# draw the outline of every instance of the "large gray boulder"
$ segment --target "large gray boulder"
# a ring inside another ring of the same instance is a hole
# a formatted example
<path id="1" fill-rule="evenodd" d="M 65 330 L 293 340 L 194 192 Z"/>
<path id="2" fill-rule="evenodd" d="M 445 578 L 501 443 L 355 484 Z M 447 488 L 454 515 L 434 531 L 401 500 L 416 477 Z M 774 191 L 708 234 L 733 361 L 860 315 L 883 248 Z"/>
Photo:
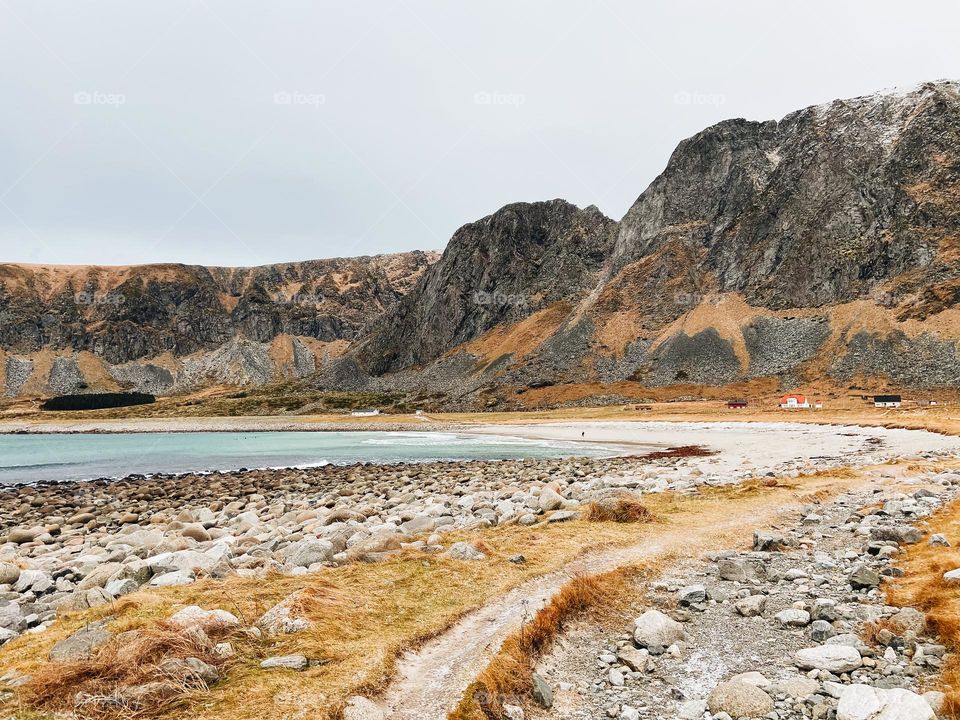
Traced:
<path id="1" fill-rule="evenodd" d="M 82 628 L 70 636 L 56 643 L 49 653 L 49 660 L 64 662 L 91 659 L 98 650 L 113 639 L 114 634 L 106 629 L 107 621 L 98 621 Z"/>
<path id="2" fill-rule="evenodd" d="M 753 548 L 755 551 L 768 552 L 783 551 L 788 545 L 786 540 L 782 534 L 766 531 L 755 531 L 753 538 Z"/>
<path id="3" fill-rule="evenodd" d="M 207 610 L 195 605 L 191 605 L 183 608 L 169 617 L 168 622 L 178 627 L 183 628 L 198 625 L 205 628 L 211 627 L 230 628 L 237 628 L 241 626 L 240 620 L 230 612 L 220 609 Z"/>
<path id="4" fill-rule="evenodd" d="M 891 527 L 877 527 L 871 528 L 870 535 L 872 539 L 884 541 L 894 541 L 900 544 L 918 544 L 923 538 L 923 532 L 914 526 L 893 526 Z"/>
<path id="5" fill-rule="evenodd" d="M 221 559 L 212 554 L 190 550 L 180 550 L 178 551 L 166 552 L 147 558 L 146 564 L 155 575 L 177 572 L 192 573 L 198 571 L 210 572 L 218 563 Z"/>
<path id="6" fill-rule="evenodd" d="M 766 605 L 767 599 L 765 595 L 752 595 L 745 598 L 738 599 L 734 604 L 735 609 L 742 617 L 753 617 L 762 615 Z"/>
<path id="7" fill-rule="evenodd" d="M 802 669 L 813 669 L 824 670 L 837 674 L 852 671 L 862 666 L 862 658 L 860 653 L 855 647 L 839 645 L 824 645 L 798 650 L 794 657 L 795 664 Z"/>
<path id="8" fill-rule="evenodd" d="M 538 501 L 538 506 L 540 510 L 547 512 L 559 509 L 563 506 L 564 498 L 551 487 L 546 486 L 541 489 Z"/>
<path id="9" fill-rule="evenodd" d="M 18 633 L 26 629 L 27 624 L 20 606 L 14 603 L 0 604 L 0 628 L 10 630 Z"/>
<path id="10" fill-rule="evenodd" d="M 45 529 L 38 527 L 27 528 L 19 527 L 9 530 L 7 537 L 7 541 L 16 544 L 23 544 L 31 542 L 45 533 Z"/>
<path id="11" fill-rule="evenodd" d="M 547 708 L 551 708 L 553 704 L 554 698 L 553 690 L 548 681 L 538 673 L 534 672 L 531 677 L 532 683 L 532 694 L 536 703 L 542 707 Z"/>
<path id="12" fill-rule="evenodd" d="M 256 627 L 269 636 L 276 636 L 295 633 L 311 628 L 311 622 L 303 616 L 299 604 L 304 591 L 296 591 L 264 613 L 256 622 Z"/>
<path id="13" fill-rule="evenodd" d="M 880 576 L 874 569 L 862 564 L 854 568 L 848 578 L 850 585 L 855 589 L 869 589 L 879 586 L 880 582 Z"/>
<path id="14" fill-rule="evenodd" d="M 404 522 L 400 526 L 401 530 L 407 535 L 416 535 L 431 532 L 437 527 L 437 519 L 424 515 L 419 515 L 409 520 Z"/>
<path id="15" fill-rule="evenodd" d="M 96 567 L 90 572 L 77 584 L 77 588 L 81 590 L 85 590 L 97 587 L 104 587 L 121 568 L 121 564 L 117 562 L 106 562 Z"/>
<path id="16" fill-rule="evenodd" d="M 47 573 L 40 570 L 27 569 L 21 571 L 17 581 L 13 587 L 14 591 L 20 593 L 26 592 L 39 583 L 51 583 L 51 576 Z"/>
<path id="17" fill-rule="evenodd" d="M 724 712 L 733 718 L 750 717 L 761 717 L 774 710 L 774 702 L 768 694 L 754 685 L 748 683 L 733 681 L 728 681 L 717 686 L 712 690 L 707 700 L 709 711 L 715 715 Z"/>
<path id="18" fill-rule="evenodd" d="M 306 538 L 285 548 L 282 553 L 287 563 L 294 567 L 308 567 L 315 564 L 330 561 L 334 554 L 334 545 L 331 541 L 315 538 Z"/>
<path id="19" fill-rule="evenodd" d="M 149 583 L 149 587 L 172 587 L 190 584 L 196 581 L 196 576 L 192 571 L 186 570 L 178 570 L 157 575 L 152 578 Z"/>
<path id="20" fill-rule="evenodd" d="M 173 678 L 187 686 L 199 684 L 206 686 L 214 684 L 219 678 L 219 672 L 217 668 L 195 657 L 189 657 L 184 659 L 176 658 L 168 658 L 160 663 L 159 669 L 166 677 Z"/>
<path id="21" fill-rule="evenodd" d="M 889 689 L 877 688 L 861 684 L 846 686 L 841 692 L 837 708 L 837 720 L 935 720 L 936 716 L 928 701 L 923 697 L 905 689 Z"/>
<path id="22" fill-rule="evenodd" d="M 634 621 L 634 639 L 638 646 L 649 648 L 659 647 L 665 648 L 686 639 L 686 633 L 682 625 L 659 610 L 649 609 Z"/>
<path id="23" fill-rule="evenodd" d="M 298 671 L 302 671 L 306 670 L 309 664 L 308 659 L 302 655 L 290 655 L 286 656 L 274 656 L 266 659 L 259 664 L 262 669 L 286 669 Z"/>
<path id="24" fill-rule="evenodd" d="M 0 585 L 14 585 L 18 580 L 20 576 L 20 568 L 10 563 L 0 562 Z"/>
<path id="25" fill-rule="evenodd" d="M 462 541 L 453 544 L 447 552 L 447 556 L 453 559 L 472 561 L 484 560 L 486 555 L 469 543 Z"/>
<path id="26" fill-rule="evenodd" d="M 763 565 L 759 563 L 736 558 L 729 559 L 721 559 L 718 564 L 717 574 L 719 579 L 724 580 L 743 583 L 763 580 L 766 576 L 766 571 Z"/>

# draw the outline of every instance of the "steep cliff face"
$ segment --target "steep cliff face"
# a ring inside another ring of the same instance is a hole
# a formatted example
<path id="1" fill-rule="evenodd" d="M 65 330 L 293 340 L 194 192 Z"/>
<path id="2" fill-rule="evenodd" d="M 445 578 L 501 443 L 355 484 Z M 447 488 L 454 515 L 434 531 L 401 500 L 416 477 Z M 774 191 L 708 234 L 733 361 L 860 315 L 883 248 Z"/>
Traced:
<path id="1" fill-rule="evenodd" d="M 70 391 L 89 386 L 130 385 L 154 392 L 209 382 L 262 383 L 290 373 L 299 377 L 315 370 L 326 352 L 340 353 L 368 322 L 396 303 L 438 255 L 419 251 L 397 255 L 312 261 L 248 268 L 212 268 L 171 264 L 127 267 L 0 265 L 0 347 L 5 353 L 6 394 Z"/>
<path id="2" fill-rule="evenodd" d="M 377 323 L 346 362 L 356 383 L 364 372 L 394 374 L 374 383 L 410 383 L 471 393 L 532 384 L 631 381 L 650 386 L 690 383 L 720 385 L 773 376 L 785 387 L 823 378 L 839 385 L 863 376 L 895 383 L 945 385 L 960 377 L 960 321 L 960 95 L 957 82 L 937 82 L 903 92 L 889 92 L 812 107 L 792 113 L 779 122 L 724 121 L 680 143 L 662 174 L 651 183 L 620 222 L 583 223 L 583 211 L 557 212 L 564 203 L 511 206 L 460 231 L 442 258 L 402 302 Z M 518 209 L 544 211 L 561 222 L 546 245 L 532 223 L 513 222 Z M 537 299 L 524 308 L 476 308 L 467 300 L 476 292 Z M 557 272 L 536 262 L 547 246 L 570 259 L 573 272 Z M 572 218 L 580 232 L 565 235 Z M 402 369 L 417 365 L 416 375 Z"/>
<path id="3" fill-rule="evenodd" d="M 644 192 L 622 220 L 611 265 L 614 274 L 633 263 L 664 251 L 671 243 L 682 243 L 694 257 L 703 292 L 740 292 L 751 305 L 775 308 L 812 307 L 853 300 L 868 295 L 883 283 L 920 267 L 953 275 L 955 269 L 939 257 L 941 247 L 960 231 L 958 156 L 960 149 L 960 100 L 956 83 L 937 83 L 903 93 L 888 93 L 830 103 L 795 112 L 778 122 L 725 121 L 679 144 L 663 174 Z M 894 302 L 904 296 L 905 288 L 894 292 Z"/>
<path id="4" fill-rule="evenodd" d="M 512 204 L 476 222 L 464 226 L 455 233 L 441 259 L 423 275 L 416 287 L 374 324 L 357 353 L 359 360 L 374 374 L 394 371 L 436 358 L 449 349 L 473 339 L 500 324 L 516 322 L 552 304 L 579 300 L 596 282 L 598 273 L 609 253 L 616 224 L 593 206 L 582 209 L 560 199 L 547 202 Z"/>

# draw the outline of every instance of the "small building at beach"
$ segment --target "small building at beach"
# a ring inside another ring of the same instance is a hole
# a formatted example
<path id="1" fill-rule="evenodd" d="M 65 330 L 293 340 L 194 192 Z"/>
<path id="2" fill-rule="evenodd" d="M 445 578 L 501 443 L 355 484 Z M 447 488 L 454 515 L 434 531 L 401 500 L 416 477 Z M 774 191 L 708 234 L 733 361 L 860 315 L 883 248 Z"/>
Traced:
<path id="1" fill-rule="evenodd" d="M 749 403 L 745 400 L 741 400 L 738 399 L 734 400 L 729 400 L 726 404 L 727 409 L 743 409 L 747 407 Z"/>
<path id="2" fill-rule="evenodd" d="M 380 410 L 373 408 L 363 408 L 359 409 L 356 409 L 351 412 L 351 416 L 356 417 L 372 416 L 376 416 L 380 414 Z"/>
<path id="3" fill-rule="evenodd" d="M 782 409 L 807 409 L 811 407 L 805 395 L 799 394 L 789 394 L 781 397 L 779 407 Z"/>
<path id="4" fill-rule="evenodd" d="M 902 395 L 877 395 L 873 397 L 874 402 L 874 406 L 879 408 L 886 407 L 900 407 L 902 403 Z"/>

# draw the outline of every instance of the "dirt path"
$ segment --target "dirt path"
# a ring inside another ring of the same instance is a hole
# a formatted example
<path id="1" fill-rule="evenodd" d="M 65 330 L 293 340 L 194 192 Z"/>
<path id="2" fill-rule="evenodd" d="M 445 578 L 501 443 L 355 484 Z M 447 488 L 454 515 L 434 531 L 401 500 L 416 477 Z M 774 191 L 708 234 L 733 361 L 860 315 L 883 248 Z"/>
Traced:
<path id="1" fill-rule="evenodd" d="M 733 512 L 732 502 L 712 504 L 700 511 L 684 513 L 661 524 L 644 527 L 644 543 L 633 546 L 589 553 L 560 570 L 528 581 L 466 616 L 448 630 L 398 661 L 395 678 L 378 702 L 388 718 L 399 720 L 444 720 L 468 686 L 488 663 L 505 639 L 518 628 L 525 617 L 530 618 L 575 575 L 601 573 L 632 564 L 661 562 L 668 559 L 699 556 L 708 551 L 742 545 L 745 536 L 755 528 L 765 527 L 810 501 L 801 498 L 822 489 L 831 494 L 877 481 L 861 475 L 856 478 L 810 480 L 788 496 L 785 492 L 771 493 L 737 501 Z"/>

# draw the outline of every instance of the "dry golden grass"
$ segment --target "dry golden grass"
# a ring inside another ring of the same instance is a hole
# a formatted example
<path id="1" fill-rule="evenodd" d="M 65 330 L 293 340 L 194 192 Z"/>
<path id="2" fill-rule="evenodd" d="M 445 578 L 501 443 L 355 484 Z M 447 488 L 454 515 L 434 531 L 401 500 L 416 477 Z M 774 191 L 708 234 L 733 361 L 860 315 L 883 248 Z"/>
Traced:
<path id="1" fill-rule="evenodd" d="M 191 697 L 193 691 L 207 691 L 207 684 L 194 674 L 175 674 L 159 666 L 164 660 L 196 658 L 224 672 L 227 660 L 213 654 L 211 642 L 220 641 L 234 634 L 222 626 L 206 626 L 205 637 L 166 622 L 160 622 L 138 630 L 132 630 L 118 636 L 90 659 L 42 665 L 25 688 L 21 700 L 25 706 L 43 710 L 67 710 L 74 707 L 76 694 L 81 693 L 96 697 L 110 696 L 119 688 L 131 687 L 151 682 L 167 682 L 180 690 L 176 696 L 152 695 L 137 701 L 118 697 L 107 707 L 94 702 L 83 703 L 77 710 L 82 717 L 107 717 L 119 715 L 146 717 L 162 714 L 171 706 L 180 705 Z"/>
<path id="2" fill-rule="evenodd" d="M 544 608 L 505 641 L 496 655 L 466 691 L 456 709 L 449 714 L 449 720 L 489 720 L 503 717 L 503 703 L 508 700 L 512 703 L 529 696 L 532 688 L 532 668 L 537 659 L 545 653 L 570 621 L 592 610 L 608 610 L 626 596 L 628 580 L 640 571 L 634 567 L 594 576 L 576 577 L 559 591 Z"/>
<path id="3" fill-rule="evenodd" d="M 557 303 L 540 310 L 512 326 L 498 326 L 466 344 L 455 352 L 465 350 L 479 356 L 478 367 L 484 367 L 502 356 L 509 354 L 517 360 L 536 350 L 539 345 L 557 330 L 571 309 L 568 303 Z"/>
<path id="4" fill-rule="evenodd" d="M 591 522 L 640 523 L 648 523 L 654 520 L 653 514 L 649 510 L 639 499 L 628 497 L 620 497 L 600 501 L 589 504 L 582 512 L 584 519 Z"/>
<path id="5" fill-rule="evenodd" d="M 960 648 L 960 587 L 948 585 L 943 579 L 944 572 L 960 567 L 960 548 L 931 546 L 924 542 L 908 547 L 898 564 L 905 572 L 905 576 L 886 586 L 886 591 L 889 603 L 899 606 L 912 606 L 926 612 L 928 625 L 955 654 Z M 948 657 L 942 673 L 942 689 L 946 695 L 946 715 L 951 718 L 960 718 L 960 656 L 953 654 Z M 960 543 L 960 501 L 954 501 L 930 518 L 928 524 L 930 531 L 943 533 L 954 546 Z"/>
<path id="6" fill-rule="evenodd" d="M 297 605 L 314 626 L 303 633 L 258 641 L 247 640 L 237 645 L 238 656 L 224 679 L 200 695 L 187 695 L 192 719 L 263 720 L 285 718 L 297 708 L 310 707 L 309 717 L 335 718 L 349 695 L 378 692 L 392 673 L 396 657 L 447 628 L 467 612 L 533 576 L 556 570 L 591 548 L 626 545 L 636 541 L 636 530 L 614 523 L 575 523 L 534 528 L 507 526 L 479 533 L 451 534 L 450 540 L 469 539 L 488 555 L 488 562 L 474 563 L 408 552 L 376 564 L 356 563 L 303 578 L 272 576 L 265 579 L 230 578 L 224 581 L 205 580 L 190 586 L 128 596 L 115 604 L 67 618 L 41 635 L 20 637 L 0 650 L 0 668 L 30 674 L 38 680 L 24 687 L 18 697 L 24 708 L 61 709 L 78 691 L 97 692 L 111 685 L 131 685 L 145 680 L 147 675 L 127 672 L 117 665 L 123 656 L 108 652 L 63 674 L 61 665 L 45 662 L 52 645 L 90 621 L 112 616 L 111 630 L 149 629 L 170 642 L 162 621 L 184 604 L 229 610 L 248 623 L 294 591 L 303 589 Z M 301 653 L 320 663 L 303 673 L 259 670 L 258 664 L 265 656 Z M 183 706 L 159 705 L 152 714 L 163 717 L 183 717 Z M 507 558 L 522 551 L 527 563 L 513 564 Z M 191 649 L 188 654 L 207 659 Z"/>
<path id="7" fill-rule="evenodd" d="M 0 648 L 0 673 L 15 670 L 42 679 L 57 671 L 46 662 L 52 645 L 90 621 L 110 617 L 110 630 L 164 629 L 162 621 L 185 604 L 229 610 L 248 624 L 296 590 L 301 590 L 300 608 L 313 624 L 312 629 L 283 637 L 236 641 L 237 655 L 221 680 L 206 691 L 189 693 L 179 705 L 158 707 L 157 717 L 203 720 L 278 720 L 300 714 L 318 720 L 337 718 L 347 698 L 355 694 L 374 695 L 384 688 L 394 671 L 396 657 L 448 628 L 465 614 L 530 579 L 563 568 L 588 551 L 633 546 L 655 539 L 660 553 L 701 551 L 705 547 L 726 547 L 746 542 L 741 526 L 743 517 L 760 524 L 801 500 L 801 493 L 835 493 L 857 481 L 851 478 L 823 476 L 795 479 L 792 485 L 767 487 L 761 480 L 717 488 L 690 495 L 661 493 L 643 496 L 646 510 L 658 519 L 656 523 L 572 522 L 530 528 L 514 525 L 449 534 L 448 541 L 468 540 L 482 548 L 488 559 L 481 563 L 453 560 L 444 556 L 405 552 L 379 563 L 355 563 L 303 577 L 231 578 L 224 580 L 202 580 L 193 585 L 135 594 L 111 605 L 63 618 L 42 634 L 23 636 Z M 46 681 L 19 690 L 20 718 L 34 718 L 24 701 L 35 696 L 32 707 L 55 708 L 74 692 L 111 677 L 121 684 L 140 680 L 109 666 L 109 655 L 96 660 L 108 664 L 63 677 L 53 694 Z M 261 670 L 258 665 L 265 656 L 301 653 L 317 663 L 302 673 Z M 508 558 L 522 552 L 527 563 L 515 565 Z M 739 520 L 731 523 L 731 507 Z"/>

